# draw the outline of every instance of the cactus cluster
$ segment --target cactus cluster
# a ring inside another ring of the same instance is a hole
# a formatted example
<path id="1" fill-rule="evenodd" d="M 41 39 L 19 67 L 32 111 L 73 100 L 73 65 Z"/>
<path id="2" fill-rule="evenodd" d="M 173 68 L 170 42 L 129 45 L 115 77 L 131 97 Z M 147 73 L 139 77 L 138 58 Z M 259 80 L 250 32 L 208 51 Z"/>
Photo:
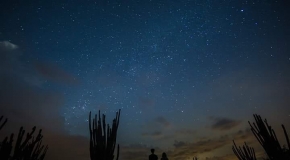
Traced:
<path id="1" fill-rule="evenodd" d="M 100 110 L 99 112 L 99 116 L 98 118 L 96 114 L 94 119 L 93 117 L 93 124 L 91 124 L 91 111 L 89 115 L 89 120 L 90 140 L 90 156 L 91 160 L 113 160 L 114 158 L 114 154 L 116 143 L 117 132 L 119 123 L 120 111 L 116 113 L 116 117 L 113 120 L 112 129 L 109 124 L 106 124 L 105 119 L 105 115 L 103 114 L 101 119 Z M 118 160 L 119 156 L 119 144 L 117 148 L 117 153 L 116 160 Z"/>
<path id="2" fill-rule="evenodd" d="M 263 148 L 268 157 L 269 160 L 286 160 L 290 159 L 290 154 L 289 150 L 290 146 L 288 135 L 284 125 L 282 125 L 282 126 L 288 147 L 289 148 L 282 148 L 276 136 L 275 132 L 272 128 L 268 123 L 266 118 L 264 121 L 263 121 L 260 115 L 258 115 L 254 114 L 254 116 L 256 123 L 252 123 L 248 122 L 251 128 L 251 130 L 254 135 L 260 144 Z M 232 146 L 233 151 L 239 159 L 240 160 L 256 160 L 255 152 L 253 148 L 250 147 L 245 144 L 242 148 L 241 150 L 241 147 L 237 147 L 235 143 L 234 144 L 233 148 Z"/>
<path id="3" fill-rule="evenodd" d="M 45 156 L 48 149 L 48 146 L 46 146 L 42 145 L 42 140 L 43 136 L 41 132 L 43 131 L 41 130 L 40 129 L 36 137 L 33 136 L 34 133 L 37 127 L 33 127 L 31 132 L 28 132 L 25 138 L 25 130 L 21 127 L 18 134 L 15 145 L 13 148 L 14 134 L 12 133 L 9 138 L 7 137 L 1 142 L 0 143 L 0 159 L 3 160 L 43 160 Z M 6 123 L 7 119 L 4 120 L 4 122 L 1 122 L 3 118 L 1 115 L 0 120 L 0 131 Z"/>
<path id="4" fill-rule="evenodd" d="M 233 145 L 232 149 L 234 153 L 238 158 L 240 160 L 257 160 L 255 153 L 255 152 L 254 148 L 250 147 L 246 144 L 246 141 L 245 144 L 241 147 L 239 146 L 238 148 L 233 140 L 234 145 Z"/>

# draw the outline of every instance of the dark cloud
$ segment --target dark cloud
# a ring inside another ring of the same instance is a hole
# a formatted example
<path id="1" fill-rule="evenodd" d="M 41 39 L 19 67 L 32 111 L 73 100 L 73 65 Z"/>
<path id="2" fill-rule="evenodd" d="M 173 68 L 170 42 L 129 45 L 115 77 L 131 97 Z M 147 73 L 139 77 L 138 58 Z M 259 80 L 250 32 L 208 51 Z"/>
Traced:
<path id="1" fill-rule="evenodd" d="M 148 137 L 156 139 L 156 138 L 160 138 L 164 136 L 161 131 L 154 131 L 156 132 L 148 133 L 143 133 L 142 136 Z"/>
<path id="2" fill-rule="evenodd" d="M 174 146 L 174 150 L 170 152 L 171 158 L 169 159 L 174 159 L 178 160 L 179 159 L 186 159 L 195 156 L 200 157 L 198 156 L 206 157 L 204 156 L 210 153 L 224 148 L 228 148 L 230 150 L 232 144 L 232 140 L 235 139 L 235 141 L 239 143 L 244 142 L 244 141 L 253 142 L 254 138 L 250 131 L 248 129 L 246 130 L 240 130 L 231 134 L 227 135 L 223 135 L 219 137 L 215 138 L 209 137 L 204 137 L 194 142 L 179 141 L 175 141 L 173 145 Z M 219 157 L 222 158 L 224 157 Z"/>
<path id="3" fill-rule="evenodd" d="M 251 134 L 248 130 L 241 130 L 229 135 L 224 135 L 217 138 L 204 137 L 194 142 L 180 141 L 176 141 L 171 145 L 175 148 L 168 150 L 163 150 L 159 148 L 155 147 L 150 147 L 145 145 L 139 144 L 124 146 L 121 145 L 121 152 L 120 159 L 130 159 L 143 160 L 148 159 L 148 155 L 150 154 L 150 149 L 155 148 L 157 156 L 161 156 L 162 152 L 166 152 L 169 158 L 173 160 L 186 159 L 190 158 L 194 156 L 201 157 L 205 158 L 207 154 L 225 148 L 228 150 L 231 150 L 232 140 L 235 139 L 239 143 L 245 141 L 250 141 L 251 138 L 253 138 Z M 150 136 L 159 136 L 163 134 L 160 132 L 154 132 L 152 133 L 148 133 L 143 135 Z M 232 158 L 235 156 L 228 155 L 224 156 L 217 157 L 222 160 L 232 156 Z M 212 156 L 208 158 L 213 158 Z"/>
<path id="4" fill-rule="evenodd" d="M 144 110 L 147 109 L 151 108 L 152 109 L 155 105 L 155 101 L 153 99 L 146 97 L 139 97 L 138 104 L 139 102 L 139 107 Z"/>
<path id="5" fill-rule="evenodd" d="M 241 121 L 234 120 L 226 118 L 220 118 L 210 117 L 210 119 L 214 121 L 214 122 L 211 127 L 211 129 L 215 130 L 226 131 L 231 129 L 241 124 Z"/>
<path id="6" fill-rule="evenodd" d="M 49 63 L 35 63 L 35 67 L 38 72 L 42 76 L 50 80 L 57 82 L 72 84 L 78 83 L 78 79 L 74 76 L 71 74 L 70 74 L 59 67 L 57 65 Z"/>
<path id="7" fill-rule="evenodd" d="M 180 129 L 176 131 L 176 134 L 179 135 L 193 135 L 197 133 L 195 130 L 187 129 Z"/>
<path id="8" fill-rule="evenodd" d="M 216 158 L 219 160 L 229 160 L 235 158 L 234 154 L 226 155 L 223 156 L 219 155 L 212 157 L 208 156 L 208 154 L 213 153 L 217 153 L 222 150 L 226 150 L 231 152 L 232 140 L 234 139 L 237 144 L 243 144 L 245 140 L 252 145 L 257 144 L 254 137 L 249 129 L 244 130 L 239 130 L 231 134 L 225 135 L 220 136 L 215 138 L 211 137 L 204 137 L 192 142 L 175 140 L 172 145 L 173 149 L 165 150 L 157 147 L 138 144 L 123 146 L 121 144 L 121 148 L 120 159 L 122 160 L 129 159 L 144 160 L 148 159 L 148 155 L 150 154 L 150 149 L 155 148 L 155 152 L 160 158 L 162 152 L 166 152 L 169 159 L 176 160 L 192 158 L 194 156 L 201 157 L 204 159 L 208 159 L 210 160 Z M 157 131 L 155 132 L 143 134 L 146 136 L 159 136 L 163 134 Z M 258 150 L 257 153 L 261 153 Z"/>
<path id="9" fill-rule="evenodd" d="M 186 145 L 186 143 L 181 141 L 175 141 L 173 145 L 177 148 L 181 147 Z"/>
<path id="10" fill-rule="evenodd" d="M 175 141 L 174 145 L 175 147 L 172 157 L 174 159 L 186 159 L 193 156 L 201 154 L 210 152 L 222 147 L 226 146 L 229 142 L 228 143 L 227 139 L 222 138 L 216 139 L 211 139 L 209 138 L 205 140 L 200 140 L 192 143 L 186 142 Z"/>
<path id="11" fill-rule="evenodd" d="M 241 141 L 245 141 L 247 140 L 248 142 L 252 142 L 254 139 L 255 141 L 254 136 L 251 130 L 248 128 L 249 129 L 241 130 L 238 131 L 233 134 L 232 135 L 234 140 Z"/>
<path id="12" fill-rule="evenodd" d="M 164 117 L 160 116 L 156 118 L 155 121 L 156 122 L 160 124 L 165 127 L 169 127 L 170 126 L 170 122 L 167 121 Z"/>

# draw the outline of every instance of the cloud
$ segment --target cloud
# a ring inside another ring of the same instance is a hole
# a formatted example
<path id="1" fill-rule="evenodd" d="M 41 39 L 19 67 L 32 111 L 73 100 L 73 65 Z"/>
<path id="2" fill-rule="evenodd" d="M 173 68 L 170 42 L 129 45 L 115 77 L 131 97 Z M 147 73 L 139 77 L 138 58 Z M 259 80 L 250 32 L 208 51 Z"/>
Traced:
<path id="1" fill-rule="evenodd" d="M 169 127 L 171 126 L 170 122 L 167 121 L 164 117 L 160 116 L 157 117 L 153 119 L 154 120 L 148 122 L 143 125 L 142 129 L 143 131 L 142 136 L 146 137 L 157 138 L 166 138 L 170 137 L 168 133 L 169 132 L 166 132 L 166 135 L 164 134 L 161 135 L 161 131 L 167 131 L 168 131 Z M 157 137 L 157 133 L 159 133 L 158 135 Z M 156 132 L 153 132 L 154 131 Z"/>
<path id="2" fill-rule="evenodd" d="M 204 158 L 209 155 L 207 154 L 213 153 L 217 153 L 221 151 L 219 150 L 230 150 L 232 144 L 232 140 L 235 139 L 236 142 L 240 143 L 246 141 L 252 143 L 253 143 L 254 137 L 251 133 L 251 131 L 247 129 L 248 130 L 240 130 L 231 134 L 227 135 L 223 135 L 219 137 L 216 138 L 212 137 L 204 137 L 198 140 L 193 142 L 181 141 L 175 141 L 173 145 L 174 147 L 173 151 L 168 152 L 171 157 L 170 159 L 177 159 L 175 160 L 182 159 L 186 159 L 195 156 L 200 157 L 204 157 Z"/>
<path id="3" fill-rule="evenodd" d="M 142 136 L 148 137 L 156 139 L 156 138 L 160 138 L 164 136 L 161 131 L 154 131 L 156 132 L 148 133 L 143 133 Z"/>
<path id="4" fill-rule="evenodd" d="M 235 127 L 241 124 L 241 121 L 234 120 L 226 118 L 218 118 L 210 117 L 210 119 L 214 121 L 214 122 L 211 127 L 211 129 L 216 130 L 222 131 L 226 131 L 230 130 Z"/>
<path id="5" fill-rule="evenodd" d="M 175 141 L 175 143 L 173 145 L 177 148 L 181 147 L 186 145 L 186 143 L 182 141 Z"/>
<path id="6" fill-rule="evenodd" d="M 239 130 L 233 134 L 232 135 L 233 139 L 236 141 L 242 141 L 240 142 L 244 141 L 243 142 L 247 140 L 247 141 L 251 143 L 251 141 L 252 143 L 254 139 L 255 140 L 254 136 L 251 130 L 249 129 L 251 128 L 248 128 L 244 130 Z"/>
<path id="7" fill-rule="evenodd" d="M 2 41 L 1 43 L 0 41 L 0 73 L 9 72 L 13 71 L 19 64 L 19 59 L 21 55 L 21 54 L 18 48 L 19 48 L 18 46 L 10 42 L 6 41 Z"/>
<path id="8" fill-rule="evenodd" d="M 38 73 L 45 78 L 47 78 L 49 80 L 56 82 L 72 84 L 74 84 L 78 82 L 77 78 L 62 69 L 58 66 L 54 64 L 48 63 L 35 63 L 35 67 Z"/>
<path id="9" fill-rule="evenodd" d="M 164 117 L 160 116 L 156 118 L 155 119 L 154 121 L 160 124 L 165 127 L 169 127 L 170 126 L 170 122 L 167 121 Z"/>
<path id="10" fill-rule="evenodd" d="M 144 160 L 148 159 L 148 155 L 150 154 L 150 149 L 155 148 L 155 153 L 160 157 L 163 152 L 166 152 L 169 159 L 174 160 L 187 159 L 196 156 L 201 159 L 206 159 L 206 158 L 210 160 L 216 158 L 219 160 L 227 160 L 235 158 L 234 154 L 226 155 L 219 154 L 219 152 L 226 150 L 225 154 L 226 153 L 231 152 L 232 140 L 235 139 L 236 144 L 243 144 L 245 140 L 252 145 L 257 144 L 254 137 L 249 129 L 244 130 L 239 130 L 228 135 L 224 135 L 217 137 L 204 137 L 192 142 L 175 140 L 170 147 L 174 147 L 171 149 L 167 149 L 149 146 L 144 145 L 140 144 L 136 144 L 124 146 L 121 145 L 120 150 L 120 160 L 131 159 L 140 160 Z M 144 134 L 146 136 L 160 136 L 164 134 L 161 132 L 158 131 L 150 133 Z M 194 132 L 191 130 L 187 131 L 182 129 L 181 133 L 185 133 L 185 134 Z M 256 152 L 260 153 L 259 151 Z"/>
<path id="11" fill-rule="evenodd" d="M 9 51 L 14 50 L 20 48 L 18 46 L 8 41 L 4 41 L 0 42 L 0 48 L 1 50 L 5 50 Z"/>
<path id="12" fill-rule="evenodd" d="M 160 95 L 159 91 L 152 89 L 152 93 L 149 95 L 139 95 L 137 98 L 136 105 L 142 112 L 143 113 L 148 116 L 152 116 L 152 112 L 156 112 L 158 109 L 160 105 L 159 103 L 158 105 L 158 99 L 154 98 L 155 97 L 151 95 Z"/>
<path id="13" fill-rule="evenodd" d="M 138 102 L 139 105 L 138 106 L 145 111 L 149 109 L 153 109 L 153 108 L 155 105 L 155 101 L 153 99 L 146 97 L 139 97 Z"/>
<path id="14" fill-rule="evenodd" d="M 187 129 L 178 129 L 180 130 L 176 130 L 176 134 L 179 135 L 193 135 L 197 133 L 195 130 Z"/>
<path id="15" fill-rule="evenodd" d="M 230 142 L 226 141 L 228 140 L 223 138 L 217 139 L 212 139 L 208 138 L 208 139 L 196 141 L 197 142 L 192 142 L 192 143 L 180 141 L 175 141 L 174 146 L 175 147 L 173 152 L 172 153 L 172 158 L 170 159 L 186 159 L 193 156 L 197 156 L 197 155 L 210 152 L 220 148 L 227 145 Z"/>

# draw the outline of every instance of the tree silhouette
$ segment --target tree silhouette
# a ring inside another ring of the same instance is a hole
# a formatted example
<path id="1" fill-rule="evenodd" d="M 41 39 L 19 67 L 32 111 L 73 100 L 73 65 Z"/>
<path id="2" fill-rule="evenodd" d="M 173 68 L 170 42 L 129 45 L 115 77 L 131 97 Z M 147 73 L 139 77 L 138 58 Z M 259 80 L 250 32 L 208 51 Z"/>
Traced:
<path id="1" fill-rule="evenodd" d="M 121 110 L 118 111 L 120 112 L 116 112 L 116 116 L 113 120 L 112 128 L 111 128 L 108 123 L 106 127 L 105 116 L 103 113 L 102 118 L 100 116 L 100 110 L 99 113 L 99 118 L 97 118 L 97 114 L 96 113 L 95 118 L 93 118 L 93 124 L 91 124 L 91 111 L 89 115 L 89 120 L 90 140 L 90 156 L 91 160 L 113 160 L 114 158 L 114 154 L 116 143 L 117 132 L 119 123 L 120 113 Z M 118 144 L 117 151 L 117 155 L 116 160 L 118 160 L 119 156 L 119 146 Z"/>
<path id="2" fill-rule="evenodd" d="M 287 142 L 288 148 L 288 150 L 285 146 L 282 148 L 276 136 L 276 133 L 268 123 L 266 118 L 264 121 L 263 121 L 260 115 L 255 114 L 252 116 L 254 116 L 256 123 L 252 123 L 248 122 L 251 128 L 251 130 L 254 135 L 263 148 L 267 155 L 269 160 L 286 160 L 290 159 L 290 155 L 289 150 L 290 146 L 289 139 L 287 132 L 284 126 L 285 125 L 282 125 L 283 131 Z M 234 143 L 233 150 L 237 157 L 241 160 L 253 160 L 250 158 L 255 158 L 255 152 L 253 148 L 249 147 L 245 144 L 245 146 L 243 146 L 243 150 Z"/>

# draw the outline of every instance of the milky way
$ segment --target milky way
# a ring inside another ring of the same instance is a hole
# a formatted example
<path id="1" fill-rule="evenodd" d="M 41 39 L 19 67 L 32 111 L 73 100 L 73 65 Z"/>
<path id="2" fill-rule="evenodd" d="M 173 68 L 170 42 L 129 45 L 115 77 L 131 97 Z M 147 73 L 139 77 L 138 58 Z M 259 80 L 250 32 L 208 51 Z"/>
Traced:
<path id="1" fill-rule="evenodd" d="M 282 118 L 281 123 L 289 120 L 290 110 L 285 107 L 289 104 L 290 58 L 289 49 L 290 37 L 289 26 L 290 20 L 286 2 L 278 1 L 265 2 L 261 1 L 187 1 L 183 0 L 177 1 L 170 0 L 166 1 L 117 1 L 45 1 L 1 2 L 0 24 L 0 43 L 9 43 L 19 46 L 22 54 L 21 63 L 28 68 L 36 68 L 28 74 L 38 77 L 33 81 L 42 90 L 60 93 L 64 97 L 64 101 L 56 112 L 64 119 L 63 124 L 66 134 L 87 136 L 88 115 L 89 111 L 106 113 L 109 123 L 117 110 L 121 109 L 120 135 L 118 140 L 124 145 L 139 144 L 167 149 L 178 148 L 178 141 L 193 141 L 189 132 L 198 138 L 206 136 L 211 137 L 223 135 L 222 129 L 213 125 L 216 121 L 222 120 L 226 123 L 234 120 L 233 126 L 225 129 L 229 134 L 244 128 L 252 114 L 257 112 L 274 119 L 273 112 Z"/>

